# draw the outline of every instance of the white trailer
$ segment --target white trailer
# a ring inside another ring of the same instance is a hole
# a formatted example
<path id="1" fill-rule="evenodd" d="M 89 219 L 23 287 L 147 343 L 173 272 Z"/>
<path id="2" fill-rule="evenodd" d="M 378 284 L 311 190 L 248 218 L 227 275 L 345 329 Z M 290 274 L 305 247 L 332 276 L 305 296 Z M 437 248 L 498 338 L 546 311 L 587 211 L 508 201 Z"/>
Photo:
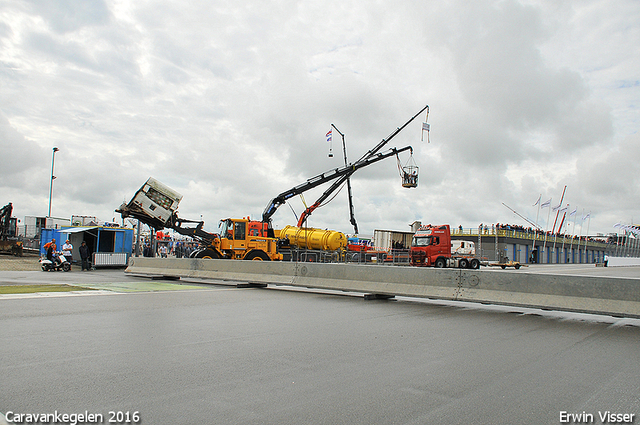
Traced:
<path id="1" fill-rule="evenodd" d="M 374 247 L 379 250 L 390 251 L 393 249 L 409 249 L 411 245 L 411 242 L 414 232 L 408 232 L 385 230 L 374 230 L 373 243 Z"/>

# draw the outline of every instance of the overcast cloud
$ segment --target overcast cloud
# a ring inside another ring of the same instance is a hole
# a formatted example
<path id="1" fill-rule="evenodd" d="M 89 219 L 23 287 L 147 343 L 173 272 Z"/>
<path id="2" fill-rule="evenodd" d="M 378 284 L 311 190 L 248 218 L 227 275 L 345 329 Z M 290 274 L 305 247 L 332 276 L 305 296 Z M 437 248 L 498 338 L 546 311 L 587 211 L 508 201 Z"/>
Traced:
<path id="1" fill-rule="evenodd" d="M 538 196 L 557 205 L 566 184 L 565 204 L 578 209 L 576 233 L 615 233 L 614 224 L 640 222 L 640 138 L 638 134 L 640 87 L 640 3 L 635 0 L 503 1 L 251 1 L 246 2 L 145 0 L 6 0 L 0 3 L 0 204 L 13 203 L 15 217 L 47 215 L 52 149 L 57 146 L 52 216 L 89 215 L 107 221 L 118 218 L 114 210 L 152 176 L 184 195 L 178 215 L 190 219 L 203 218 L 212 231 L 220 218 L 250 216 L 258 218 L 272 197 L 322 172 L 343 165 L 340 137 L 334 131 L 332 159 L 324 137 L 333 122 L 346 136 L 349 160 L 356 160 L 428 104 L 431 143 L 421 142 L 422 113 L 383 149 L 411 145 L 421 174 L 418 189 L 402 189 L 395 157 L 356 172 L 352 180 L 356 217 L 362 235 L 371 235 L 374 229 L 408 230 L 414 220 L 475 228 L 480 222 L 530 225 L 501 204 L 505 204 L 534 221 Z M 345 189 L 332 202 L 312 214 L 308 225 L 351 233 Z M 301 198 L 294 198 L 273 216 L 277 228 L 294 223 L 304 207 Z M 306 203 L 314 203 L 326 186 L 304 194 Z M 580 230 L 581 217 L 589 213 L 592 219 Z M 539 222 L 545 228 L 548 210 L 542 210 Z"/>

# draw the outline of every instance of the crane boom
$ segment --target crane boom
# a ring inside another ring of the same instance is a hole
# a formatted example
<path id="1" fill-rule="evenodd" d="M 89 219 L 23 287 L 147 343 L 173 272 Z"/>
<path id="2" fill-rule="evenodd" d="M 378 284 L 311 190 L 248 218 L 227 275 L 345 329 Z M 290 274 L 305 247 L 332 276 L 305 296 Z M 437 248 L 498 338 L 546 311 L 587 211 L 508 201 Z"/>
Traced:
<path id="1" fill-rule="evenodd" d="M 388 152 L 381 154 L 374 155 L 366 160 L 361 160 L 355 164 L 351 164 L 325 172 L 310 179 L 303 183 L 280 194 L 271 200 L 263 212 L 262 219 L 263 222 L 269 222 L 279 206 L 283 204 L 289 199 L 311 189 L 333 180 L 337 180 L 323 195 L 314 205 L 321 203 L 323 201 L 349 177 L 357 170 L 407 150 L 412 150 L 411 145 L 400 149 L 393 148 Z"/>
<path id="2" fill-rule="evenodd" d="M 409 146 L 399 149 L 393 148 L 390 152 L 383 154 L 378 153 L 384 146 L 425 110 L 430 106 L 426 105 L 403 125 L 392 132 L 387 138 L 383 139 L 373 148 L 366 153 L 356 162 L 334 170 L 320 174 L 295 187 L 284 192 L 272 199 L 263 212 L 262 222 L 270 222 L 273 215 L 279 207 L 292 197 L 330 181 L 337 179 L 330 188 L 326 190 L 320 198 L 303 212 L 298 222 L 298 226 L 301 227 L 311 213 L 336 190 L 357 170 L 363 167 L 379 161 L 388 157 L 410 149 L 414 150 Z"/>

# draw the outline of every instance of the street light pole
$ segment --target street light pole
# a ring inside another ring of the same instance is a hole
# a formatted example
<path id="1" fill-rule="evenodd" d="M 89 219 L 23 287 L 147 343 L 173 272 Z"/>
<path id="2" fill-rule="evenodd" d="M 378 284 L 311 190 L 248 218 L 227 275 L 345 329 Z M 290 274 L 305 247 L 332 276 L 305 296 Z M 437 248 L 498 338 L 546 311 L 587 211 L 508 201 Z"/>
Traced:
<path id="1" fill-rule="evenodd" d="M 53 147 L 52 161 L 51 174 L 50 188 L 49 205 L 48 216 L 46 217 L 51 217 L 51 209 L 52 195 L 53 181 L 56 177 L 54 175 L 54 171 L 55 153 L 60 150 L 56 147 Z"/>

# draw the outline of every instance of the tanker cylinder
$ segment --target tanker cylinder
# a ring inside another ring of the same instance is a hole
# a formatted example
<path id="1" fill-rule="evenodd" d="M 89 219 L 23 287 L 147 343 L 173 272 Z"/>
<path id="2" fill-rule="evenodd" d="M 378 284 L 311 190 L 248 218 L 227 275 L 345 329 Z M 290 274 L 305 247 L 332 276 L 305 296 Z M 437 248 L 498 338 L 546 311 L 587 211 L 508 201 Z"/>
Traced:
<path id="1" fill-rule="evenodd" d="M 346 236 L 342 232 L 311 228 L 301 228 L 290 226 L 285 226 L 280 232 L 280 237 L 289 239 L 291 245 L 304 249 L 312 249 L 330 251 L 336 251 L 345 248 L 347 244 Z"/>

